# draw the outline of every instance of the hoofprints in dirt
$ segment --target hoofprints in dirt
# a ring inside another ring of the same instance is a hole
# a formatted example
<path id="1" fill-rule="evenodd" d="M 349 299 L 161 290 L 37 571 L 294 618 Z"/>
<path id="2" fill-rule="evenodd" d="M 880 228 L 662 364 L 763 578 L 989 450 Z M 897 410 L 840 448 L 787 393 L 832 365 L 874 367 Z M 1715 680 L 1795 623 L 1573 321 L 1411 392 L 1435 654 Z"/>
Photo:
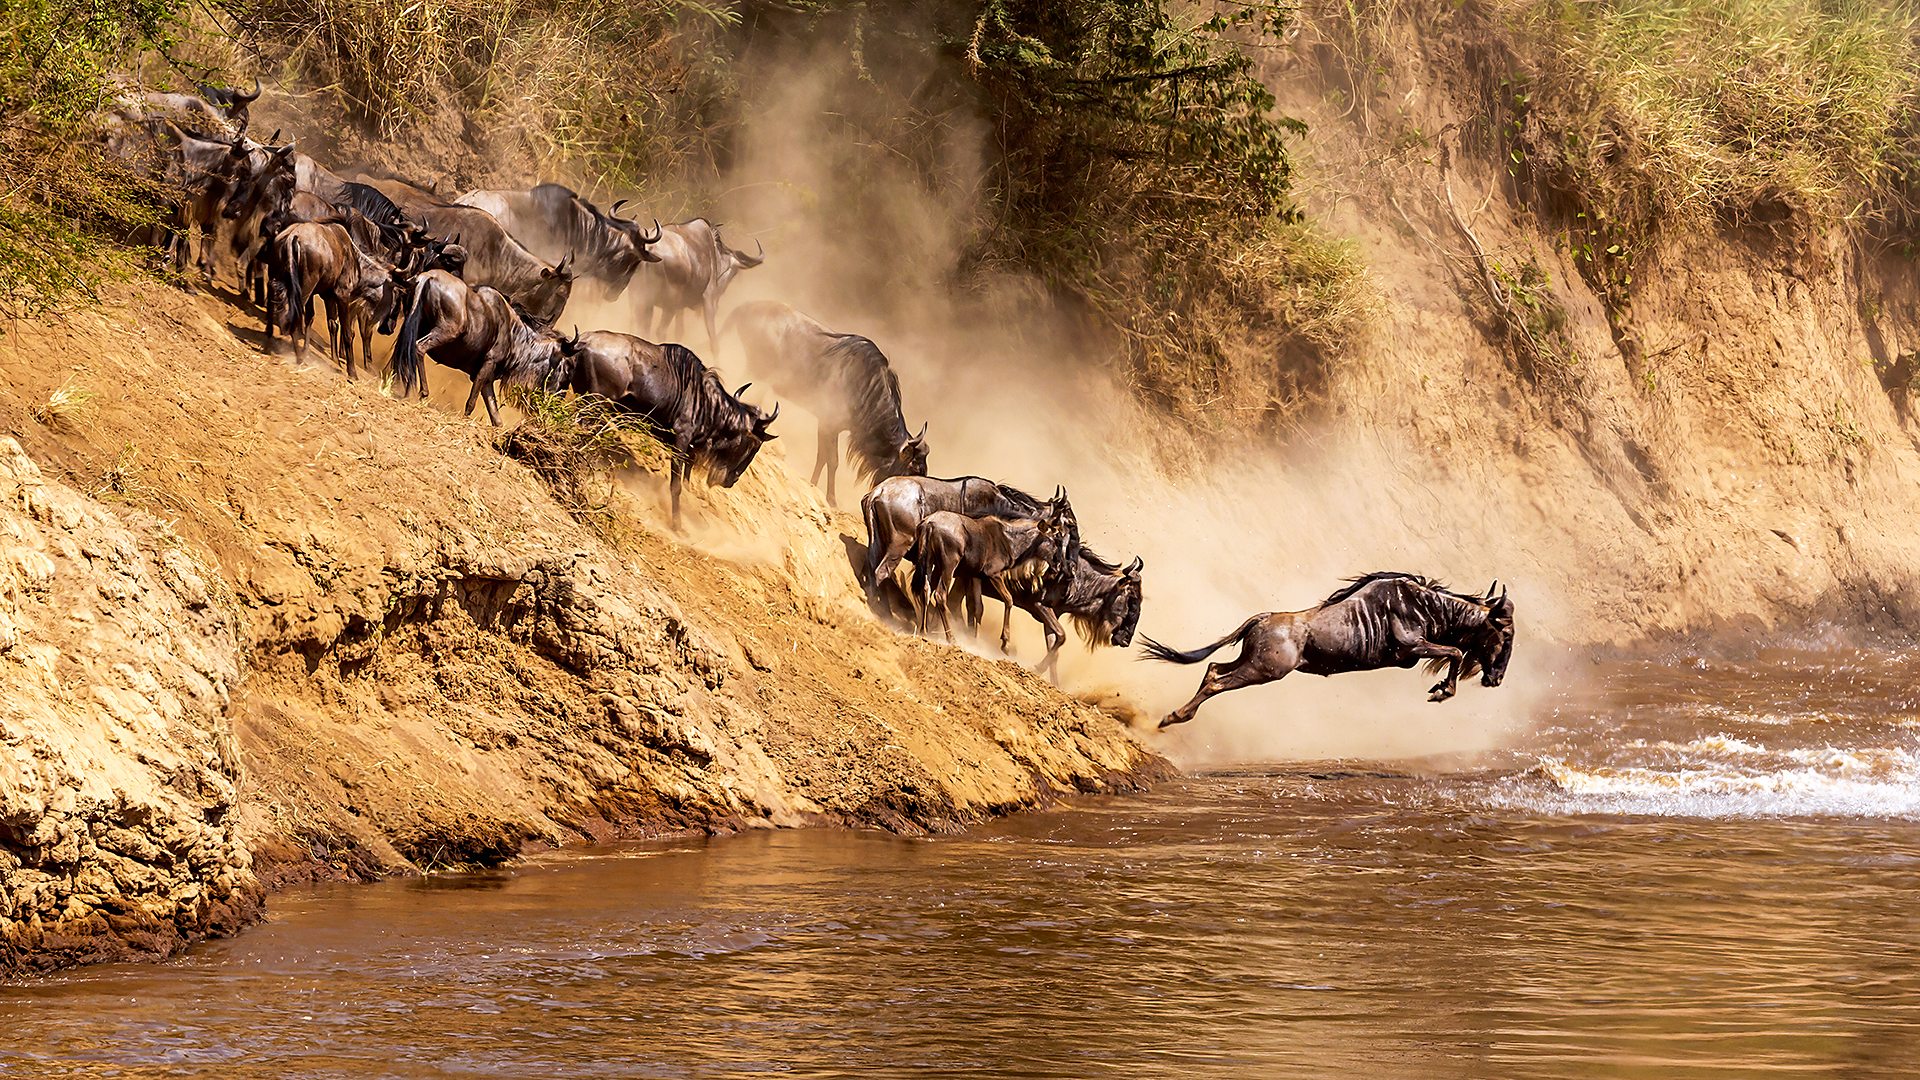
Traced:
<path id="1" fill-rule="evenodd" d="M 291 369 L 235 338 L 225 306 L 141 284 L 59 324 L 21 325 L 0 344 L 0 429 L 18 437 L 0 442 L 0 719 L 0 973 L 124 954 L 161 954 L 248 921 L 266 885 L 312 875 L 370 875 L 432 865 L 500 861 L 530 846 L 695 828 L 849 822 L 932 830 L 1047 801 L 1055 792 L 1125 788 L 1166 769 L 1104 712 L 1061 695 L 1022 669 L 894 635 L 865 613 L 842 534 L 857 531 L 790 476 L 776 454 L 735 490 L 710 493 L 701 553 L 634 519 L 612 541 L 567 517 L 532 476 L 489 446 L 490 433 L 313 369 Z M 44 409 L 57 388 L 96 393 L 84 407 Z"/>

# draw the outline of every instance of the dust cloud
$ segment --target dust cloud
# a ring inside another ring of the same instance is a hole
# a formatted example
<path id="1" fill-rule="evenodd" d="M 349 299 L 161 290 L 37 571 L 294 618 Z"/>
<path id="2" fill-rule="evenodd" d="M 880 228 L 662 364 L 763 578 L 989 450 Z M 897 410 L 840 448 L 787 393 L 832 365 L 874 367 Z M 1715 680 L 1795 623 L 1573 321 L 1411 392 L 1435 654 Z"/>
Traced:
<path id="1" fill-rule="evenodd" d="M 789 302 L 836 330 L 865 334 L 879 343 L 900 376 L 909 427 L 928 421 L 933 475 L 985 475 L 1047 497 L 1058 483 L 1068 488 L 1088 546 L 1112 560 L 1145 559 L 1142 633 L 1184 649 L 1221 637 L 1253 612 L 1308 608 L 1349 576 L 1379 569 L 1423 573 L 1475 593 L 1499 576 L 1516 597 L 1521 636 L 1506 684 L 1491 691 L 1464 680 L 1458 697 L 1440 706 L 1427 703 L 1425 672 L 1389 671 L 1322 679 L 1305 675 L 1212 699 L 1192 725 L 1160 734 L 1143 733 L 1193 692 L 1205 668 L 1139 662 L 1137 649 L 1088 651 L 1076 636 L 1062 652 L 1062 680 L 1068 691 L 1139 710 L 1137 727 L 1156 748 L 1189 767 L 1262 760 L 1467 754 L 1495 747 L 1524 727 L 1566 681 L 1564 658 L 1546 639 L 1563 617 L 1545 582 L 1515 575 L 1514 543 L 1467 483 L 1436 491 L 1413 477 L 1391 432 L 1313 431 L 1278 448 L 1207 461 L 1107 375 L 1110 342 L 1053 303 L 1039 283 L 1012 273 L 954 285 L 965 248 L 987 227 L 987 131 L 964 107 L 911 125 L 885 113 L 885 72 L 857 79 L 821 55 L 801 55 L 760 72 L 761 92 L 710 215 L 733 245 L 766 244 L 767 262 L 736 277 L 720 316 L 754 298 Z M 771 453 L 784 454 L 801 477 L 814 465 L 814 420 L 799 402 L 785 401 Z M 736 340 L 707 344 L 697 311 L 688 313 L 677 334 L 736 384 L 752 377 Z M 579 324 L 643 332 L 621 303 L 568 311 Z M 1015 616 L 1017 655 L 1031 665 L 1043 654 L 1038 628 L 1023 614 Z M 838 482 L 840 509 L 857 511 L 860 481 L 843 462 Z M 998 631 L 999 605 L 990 603 L 985 633 Z M 747 395 L 763 408 L 773 400 L 762 385 Z"/>

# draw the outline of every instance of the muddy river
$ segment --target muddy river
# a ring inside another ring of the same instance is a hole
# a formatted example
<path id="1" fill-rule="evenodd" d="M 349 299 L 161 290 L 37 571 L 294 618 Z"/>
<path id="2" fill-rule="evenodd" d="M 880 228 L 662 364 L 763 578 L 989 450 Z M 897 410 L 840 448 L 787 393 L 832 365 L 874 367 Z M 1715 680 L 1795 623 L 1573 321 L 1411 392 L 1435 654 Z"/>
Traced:
<path id="1" fill-rule="evenodd" d="M 279 894 L 269 924 L 166 965 L 105 967 L 0 990 L 0 1076 L 430 1077 L 1011 1076 L 1482 1078 L 1589 1077 L 1915 1076 L 1920 1061 L 1920 655 L 1828 652 L 1610 665 L 1549 707 L 1512 746 L 1472 761 L 1253 766 L 1189 777 L 1139 797 L 1088 801 L 941 839 L 820 831 L 618 846 L 539 858 L 508 872 Z"/>

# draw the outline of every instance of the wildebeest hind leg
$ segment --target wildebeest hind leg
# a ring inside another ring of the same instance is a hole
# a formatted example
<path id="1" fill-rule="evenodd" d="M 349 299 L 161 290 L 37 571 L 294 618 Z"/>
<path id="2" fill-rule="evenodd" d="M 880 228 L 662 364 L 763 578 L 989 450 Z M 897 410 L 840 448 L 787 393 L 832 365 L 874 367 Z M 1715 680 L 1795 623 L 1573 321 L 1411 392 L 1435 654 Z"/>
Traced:
<path id="1" fill-rule="evenodd" d="M 1240 657 L 1230 662 L 1210 664 L 1198 690 L 1192 699 L 1160 722 L 1160 729 L 1192 720 L 1201 704 L 1211 697 L 1225 692 L 1276 681 L 1292 671 L 1298 662 L 1293 661 L 1277 671 L 1264 670 L 1253 662 L 1254 650 L 1250 643 Z"/>
<path id="2" fill-rule="evenodd" d="M 840 432 L 823 424 L 819 427 L 816 461 L 810 480 L 815 486 L 820 486 L 821 474 L 825 474 L 825 494 L 830 507 L 835 501 L 834 481 L 837 470 L 837 453 Z"/>

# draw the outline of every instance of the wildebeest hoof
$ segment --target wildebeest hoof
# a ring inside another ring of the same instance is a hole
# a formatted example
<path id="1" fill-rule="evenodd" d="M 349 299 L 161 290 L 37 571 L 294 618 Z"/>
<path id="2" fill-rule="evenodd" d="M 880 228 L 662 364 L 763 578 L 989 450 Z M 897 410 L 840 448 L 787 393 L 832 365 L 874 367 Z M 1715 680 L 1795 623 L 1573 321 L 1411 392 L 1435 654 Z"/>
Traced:
<path id="1" fill-rule="evenodd" d="M 1453 696 L 1453 692 L 1443 687 L 1435 687 L 1430 691 L 1429 702 L 1441 702 L 1446 700 Z"/>
<path id="2" fill-rule="evenodd" d="M 1158 729 L 1162 730 L 1182 722 L 1177 716 L 1169 715 L 1161 720 L 1158 725 Z"/>

